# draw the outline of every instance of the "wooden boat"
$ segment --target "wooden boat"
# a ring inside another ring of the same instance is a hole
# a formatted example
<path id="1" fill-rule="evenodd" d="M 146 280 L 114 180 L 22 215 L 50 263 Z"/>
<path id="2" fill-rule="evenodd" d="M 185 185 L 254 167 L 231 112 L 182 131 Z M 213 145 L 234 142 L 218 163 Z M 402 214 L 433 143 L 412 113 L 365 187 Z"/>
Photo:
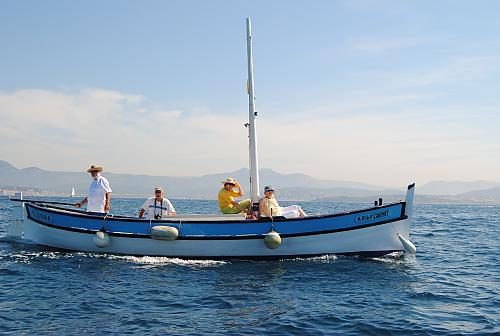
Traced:
<path id="1" fill-rule="evenodd" d="M 59 207 L 49 202 L 30 202 L 17 198 L 15 218 L 11 226 L 10 235 L 41 245 L 70 250 L 135 255 L 163 256 L 196 259 L 228 259 L 232 258 L 253 259 L 276 259 L 318 256 L 332 254 L 378 256 L 400 251 L 415 253 L 415 248 L 409 239 L 409 228 L 412 215 L 415 186 L 411 184 L 408 188 L 405 200 L 354 211 L 289 219 L 283 217 L 263 218 L 248 220 L 242 215 L 178 215 L 156 220 L 151 220 L 97 213 L 91 213 Z M 259 184 L 254 95 L 251 24 L 247 18 L 248 83 L 249 99 L 249 137 L 250 159 L 250 192 L 254 210 L 258 210 Z"/>

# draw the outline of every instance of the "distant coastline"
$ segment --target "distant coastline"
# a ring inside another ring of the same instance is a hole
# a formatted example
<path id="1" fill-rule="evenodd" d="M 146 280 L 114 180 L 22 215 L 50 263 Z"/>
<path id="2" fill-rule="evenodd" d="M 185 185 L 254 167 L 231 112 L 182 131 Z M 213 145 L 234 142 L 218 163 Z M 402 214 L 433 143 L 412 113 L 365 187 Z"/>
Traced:
<path id="1" fill-rule="evenodd" d="M 288 201 L 370 203 L 379 198 L 383 198 L 384 203 L 400 200 L 404 197 L 407 187 L 393 188 L 352 181 L 322 180 L 303 174 L 284 174 L 268 169 L 260 169 L 261 187 L 265 185 L 274 185 L 279 200 Z M 228 177 L 233 177 L 241 182 L 244 190 L 248 192 L 248 168 L 235 171 L 202 176 L 187 176 L 183 177 L 122 174 L 115 174 L 111 172 L 103 172 L 112 185 L 113 197 L 128 198 L 141 198 L 150 196 L 155 186 L 165 186 L 167 197 L 174 199 L 214 200 L 220 187 L 220 181 Z M 14 196 L 16 192 L 23 192 L 24 196 L 49 197 L 69 197 L 72 189 L 76 190 L 76 198 L 86 195 L 90 180 L 88 174 L 84 172 L 47 171 L 36 167 L 24 168 L 17 168 L 5 161 L 0 161 L 0 196 Z M 432 181 L 423 185 L 417 185 L 415 203 L 426 204 L 461 204 L 500 205 L 500 182 L 480 181 Z"/>
<path id="2" fill-rule="evenodd" d="M 450 195 L 441 197 L 417 194 L 415 197 L 415 204 L 443 205 L 500 205 L 500 199 L 471 199 L 458 197 Z M 280 200 L 285 201 L 309 202 L 360 203 L 371 203 L 380 197 L 377 193 L 370 196 L 361 197 L 333 196 L 326 198 L 298 197 L 280 197 Z M 24 198 L 35 197 L 60 197 L 69 198 L 69 194 L 46 191 L 39 190 L 31 188 L 0 188 L 0 196 L 5 198 L 14 197 L 17 192 L 22 192 Z M 195 198 L 187 197 L 178 197 L 174 196 L 170 199 L 179 200 L 200 200 L 204 201 L 211 200 L 216 200 L 215 196 L 199 197 Z M 382 197 L 384 203 L 389 203 L 404 199 L 403 194 L 399 195 L 386 195 Z M 142 199 L 147 195 L 134 195 L 114 194 L 113 197 L 123 199 Z M 72 198 L 78 199 L 85 196 L 81 195 L 77 195 Z"/>

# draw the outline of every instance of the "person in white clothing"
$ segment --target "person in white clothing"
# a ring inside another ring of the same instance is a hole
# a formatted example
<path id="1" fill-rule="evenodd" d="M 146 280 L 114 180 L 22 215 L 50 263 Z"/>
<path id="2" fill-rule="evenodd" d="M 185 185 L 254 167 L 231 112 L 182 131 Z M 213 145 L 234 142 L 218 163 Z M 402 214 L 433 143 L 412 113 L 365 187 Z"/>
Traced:
<path id="1" fill-rule="evenodd" d="M 297 205 L 293 205 L 286 207 L 280 207 L 274 195 L 274 188 L 270 186 L 266 186 L 264 190 L 264 194 L 265 196 L 260 199 L 259 204 L 259 213 L 261 217 L 283 216 L 287 218 L 291 218 L 302 217 L 306 216 L 305 212 L 303 211 L 301 207 Z"/>
<path id="2" fill-rule="evenodd" d="M 155 187 L 155 197 L 151 197 L 147 199 L 141 208 L 139 214 L 139 218 L 143 217 L 146 210 L 148 214 L 148 219 L 152 220 L 153 219 L 158 220 L 165 216 L 171 215 L 175 215 L 176 212 L 172 204 L 168 199 L 163 197 L 164 196 L 164 192 L 162 187 Z"/>
<path id="3" fill-rule="evenodd" d="M 112 190 L 108 181 L 105 177 L 101 176 L 103 169 L 102 167 L 92 165 L 87 171 L 87 172 L 91 174 L 93 180 L 90 185 L 88 195 L 80 202 L 75 203 L 75 206 L 79 208 L 83 205 L 87 203 L 87 211 L 89 212 L 108 213 L 110 206 L 110 197 Z"/>

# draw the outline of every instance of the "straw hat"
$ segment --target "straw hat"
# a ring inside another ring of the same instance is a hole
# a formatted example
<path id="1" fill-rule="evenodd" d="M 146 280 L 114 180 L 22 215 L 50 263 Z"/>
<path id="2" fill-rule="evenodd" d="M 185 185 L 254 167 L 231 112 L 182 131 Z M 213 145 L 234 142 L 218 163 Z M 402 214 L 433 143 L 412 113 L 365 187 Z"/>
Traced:
<path id="1" fill-rule="evenodd" d="M 225 185 L 226 184 L 231 184 L 235 185 L 237 184 L 236 180 L 235 180 L 232 178 L 227 178 L 223 181 L 220 182 Z"/>
<path id="2" fill-rule="evenodd" d="M 99 166 L 92 165 L 87 171 L 88 173 L 97 172 L 102 172 L 103 170 L 103 168 Z"/>

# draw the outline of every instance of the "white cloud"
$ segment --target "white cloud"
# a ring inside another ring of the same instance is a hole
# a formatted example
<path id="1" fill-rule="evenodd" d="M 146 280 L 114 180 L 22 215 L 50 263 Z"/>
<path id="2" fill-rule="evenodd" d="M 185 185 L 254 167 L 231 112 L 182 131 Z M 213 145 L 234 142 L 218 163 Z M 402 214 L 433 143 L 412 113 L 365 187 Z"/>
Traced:
<path id="1" fill-rule="evenodd" d="M 429 66 L 425 68 L 417 69 L 403 77 L 399 74 L 395 82 L 402 87 L 423 87 L 431 85 L 451 83 L 463 83 L 480 80 L 491 74 L 499 69 L 498 63 L 500 59 L 498 56 L 467 56 L 465 57 L 454 57 L 441 64 L 437 65 Z"/>
<path id="2" fill-rule="evenodd" d="M 352 53 L 369 54 L 379 53 L 415 47 L 431 41 L 420 38 L 415 38 L 406 36 L 404 37 L 391 37 L 393 38 L 385 37 L 381 38 L 367 37 L 352 38 L 346 41 L 344 47 L 346 52 Z"/>
<path id="3" fill-rule="evenodd" d="M 198 107 L 192 111 L 164 110 L 151 106 L 145 97 L 98 89 L 89 89 L 74 93 L 43 90 L 24 90 L 0 94 L 0 158 L 22 167 L 31 166 L 61 170 L 83 170 L 92 163 L 103 164 L 108 171 L 162 175 L 197 175 L 228 171 L 247 166 L 248 155 L 247 132 L 243 125 L 247 114 L 225 116 L 212 114 L 205 108 Z M 395 186 L 416 180 L 421 183 L 434 179 L 483 179 L 500 180 L 500 143 L 484 142 L 484 132 L 465 111 L 458 111 L 456 118 L 450 119 L 451 111 L 408 109 L 401 114 L 381 113 L 376 115 L 354 114 L 336 114 L 343 106 L 327 116 L 304 111 L 300 117 L 269 117 L 270 113 L 260 116 L 258 122 L 260 157 L 261 167 L 269 167 L 285 173 L 300 172 L 323 178 L 361 181 Z M 356 105 L 354 101 L 344 103 Z M 369 105 L 369 100 L 362 103 Z"/>

